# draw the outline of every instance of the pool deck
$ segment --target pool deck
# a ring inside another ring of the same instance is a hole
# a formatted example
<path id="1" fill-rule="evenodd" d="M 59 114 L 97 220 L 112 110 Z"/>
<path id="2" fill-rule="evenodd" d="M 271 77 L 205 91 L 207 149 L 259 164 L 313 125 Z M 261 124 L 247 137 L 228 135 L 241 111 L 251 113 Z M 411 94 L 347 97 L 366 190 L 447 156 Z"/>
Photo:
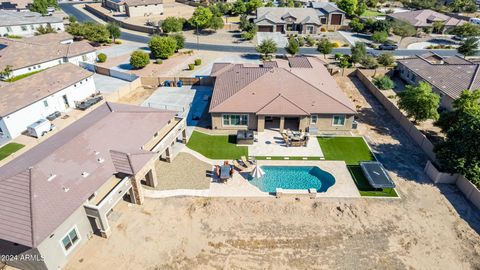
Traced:
<path id="1" fill-rule="evenodd" d="M 225 183 L 220 183 L 213 177 L 208 189 L 197 190 L 191 189 L 159 190 L 154 190 L 144 189 L 145 196 L 149 198 L 163 198 L 179 196 L 214 197 L 274 197 L 273 195 L 261 191 L 247 180 L 247 176 L 254 167 L 250 165 L 250 169 L 245 169 L 242 173 L 235 172 L 232 178 Z M 303 161 L 283 160 L 279 161 L 269 160 L 260 160 L 256 163 L 261 166 L 266 165 L 289 166 L 316 166 L 332 174 L 335 178 L 336 183 L 325 192 L 317 193 L 316 198 L 328 197 L 333 198 L 352 198 L 361 197 L 350 174 L 344 161 Z M 184 147 L 181 151 L 189 153 L 199 159 L 212 165 L 212 171 L 214 170 L 214 166 L 222 164 L 223 160 L 212 160 L 204 157 L 191 149 Z M 186 169 L 185 174 L 190 173 Z"/>

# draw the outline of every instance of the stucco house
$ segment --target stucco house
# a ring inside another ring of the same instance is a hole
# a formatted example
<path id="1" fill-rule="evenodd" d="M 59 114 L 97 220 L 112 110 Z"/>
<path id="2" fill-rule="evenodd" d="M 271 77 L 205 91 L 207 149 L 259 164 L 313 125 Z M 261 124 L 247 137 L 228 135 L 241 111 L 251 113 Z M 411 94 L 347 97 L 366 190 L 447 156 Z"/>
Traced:
<path id="1" fill-rule="evenodd" d="M 58 32 L 63 32 L 65 29 L 63 22 L 63 18 L 52 16 L 43 16 L 39 13 L 27 11 L 5 10 L 0 10 L 0 36 L 14 35 L 27 37 L 34 35 L 38 27 L 42 26 L 45 27 L 49 25 Z"/>
<path id="2" fill-rule="evenodd" d="M 29 259 L 19 260 L 8 260 L 6 264 L 23 269 L 60 269 L 83 244 L 96 235 L 109 237 L 111 233 L 109 219 L 119 203 L 125 201 L 142 205 L 144 200 L 142 185 L 155 186 L 157 182 L 156 164 L 163 158 L 168 160 L 172 157 L 171 146 L 180 140 L 186 144 L 185 121 L 175 117 L 175 112 L 121 104 L 105 103 L 51 137 L 0 168 L 0 254 L 21 256 L 30 255 Z"/>
<path id="3" fill-rule="evenodd" d="M 209 111 L 211 115 L 212 128 L 225 130 L 232 129 L 245 129 L 261 131 L 268 129 L 282 130 L 288 128 L 294 130 L 328 132 L 351 130 L 356 110 L 352 103 L 338 86 L 325 67 L 323 62 L 316 58 L 310 57 L 292 57 L 285 60 L 279 60 L 266 62 L 261 66 L 249 66 L 238 64 L 217 63 L 213 67 L 211 75 L 214 80 L 214 88 Z"/>
<path id="4" fill-rule="evenodd" d="M 30 125 L 34 123 L 38 120 L 46 117 L 56 111 L 64 112 L 76 107 L 76 102 L 80 101 L 97 92 L 95 86 L 92 73 L 70 63 L 67 63 L 50 68 L 44 71 L 12 83 L 6 84 L 0 87 L 0 145 L 20 135 Z"/>
<path id="5" fill-rule="evenodd" d="M 11 77 L 41 70 L 65 63 L 71 63 L 77 65 L 81 62 L 95 63 L 96 57 L 96 49 L 86 41 L 73 42 L 73 37 L 67 33 L 53 33 L 21 39 L 0 38 L 0 70 L 4 70 L 8 66 L 12 71 Z"/>
<path id="6" fill-rule="evenodd" d="M 441 107 L 449 110 L 453 109 L 453 101 L 457 99 L 463 90 L 474 90 L 480 88 L 480 78 L 479 74 L 480 68 L 480 64 L 467 60 L 460 56 L 443 57 L 433 53 L 427 53 L 427 54 L 404 58 L 397 61 L 396 72 L 403 80 L 410 84 L 416 85 L 419 81 L 424 81 L 430 84 L 434 92 L 441 96 Z"/>
<path id="7" fill-rule="evenodd" d="M 420 29 L 428 27 L 432 28 L 435 22 L 439 22 L 443 23 L 444 27 L 444 31 L 456 26 L 466 23 L 466 21 L 452 17 L 451 16 L 427 9 L 423 9 L 425 10 L 420 10 L 401 12 L 389 14 L 387 15 L 387 19 L 392 20 L 399 20 L 407 22 L 415 27 L 415 28 Z"/>
<path id="8" fill-rule="evenodd" d="M 314 35 L 330 29 L 336 29 L 342 26 L 344 22 L 345 13 L 339 9 L 334 4 L 328 3 L 312 3 L 311 7 L 303 8 L 275 7 L 262 7 L 257 9 L 257 16 L 254 22 L 258 27 L 258 32 L 277 32 L 285 34 L 309 34 Z"/>

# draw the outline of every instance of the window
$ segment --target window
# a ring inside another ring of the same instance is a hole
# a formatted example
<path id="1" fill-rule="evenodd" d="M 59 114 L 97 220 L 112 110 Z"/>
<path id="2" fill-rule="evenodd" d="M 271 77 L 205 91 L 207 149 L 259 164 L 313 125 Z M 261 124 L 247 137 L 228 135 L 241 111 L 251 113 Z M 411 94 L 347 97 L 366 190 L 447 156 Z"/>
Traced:
<path id="1" fill-rule="evenodd" d="M 30 25 L 30 29 L 32 30 L 36 30 L 35 29 L 34 25 Z"/>
<path id="2" fill-rule="evenodd" d="M 316 115 L 311 115 L 310 120 L 310 122 L 312 125 L 317 124 L 318 118 L 318 116 Z"/>
<path id="3" fill-rule="evenodd" d="M 244 126 L 248 125 L 248 115 L 244 114 L 239 115 L 237 114 L 234 114 L 230 115 L 223 115 L 223 125 L 226 126 Z"/>
<path id="4" fill-rule="evenodd" d="M 324 17 L 319 19 L 321 19 L 321 24 L 327 24 L 327 18 Z"/>
<path id="5" fill-rule="evenodd" d="M 48 107 L 49 105 L 47 100 L 44 100 L 43 103 L 45 107 Z"/>
<path id="6" fill-rule="evenodd" d="M 62 60 L 58 60 L 58 63 L 61 64 L 62 64 Z"/>
<path id="7" fill-rule="evenodd" d="M 6 27 L 7 32 L 12 32 L 12 28 L 9 26 Z"/>
<path id="8" fill-rule="evenodd" d="M 61 243 L 63 246 L 66 253 L 69 253 L 75 245 L 80 239 L 78 235 L 77 228 L 75 227 L 62 239 Z"/>
<path id="9" fill-rule="evenodd" d="M 21 27 L 22 32 L 23 31 L 27 31 L 27 27 L 23 25 Z"/>
<path id="10" fill-rule="evenodd" d="M 37 64 L 37 68 L 40 68 L 42 66 L 38 65 Z"/>
<path id="11" fill-rule="evenodd" d="M 334 115 L 333 118 L 333 126 L 344 126 L 345 124 L 345 115 Z"/>
<path id="12" fill-rule="evenodd" d="M 82 55 L 82 61 L 87 61 L 88 60 L 86 55 Z"/>

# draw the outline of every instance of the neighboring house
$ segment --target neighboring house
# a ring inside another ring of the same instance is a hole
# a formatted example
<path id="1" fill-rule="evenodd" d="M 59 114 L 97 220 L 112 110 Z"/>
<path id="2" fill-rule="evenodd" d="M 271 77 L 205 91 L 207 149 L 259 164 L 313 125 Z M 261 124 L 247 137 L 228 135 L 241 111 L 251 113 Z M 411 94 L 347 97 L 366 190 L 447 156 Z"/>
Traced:
<path id="1" fill-rule="evenodd" d="M 124 0 L 125 4 L 125 11 L 128 17 L 140 17 L 156 15 L 162 15 L 164 11 L 163 4 L 167 2 L 163 0 Z"/>
<path id="2" fill-rule="evenodd" d="M 141 205 L 144 201 L 142 184 L 155 187 L 157 183 L 157 174 L 156 167 L 162 157 L 172 158 L 171 147 L 181 137 L 186 144 L 185 120 L 175 117 L 175 112 L 122 104 L 105 103 L 46 140 L 0 168 L 0 254 L 7 256 L 11 255 L 24 256 L 31 255 L 37 257 L 30 259 L 6 260 L 6 264 L 23 269 L 61 269 L 82 245 L 96 234 L 107 238 L 111 233 L 108 216 L 116 211 L 115 206 L 124 200 Z"/>
<path id="3" fill-rule="evenodd" d="M 310 7 L 308 8 L 271 7 L 262 7 L 257 9 L 257 16 L 254 22 L 258 27 L 258 32 L 278 32 L 286 34 L 310 34 L 314 35 L 332 28 L 339 27 L 342 25 L 345 17 L 344 13 L 332 4 L 326 3 L 312 3 L 315 8 Z"/>
<path id="4" fill-rule="evenodd" d="M 214 88 L 209 111 L 211 115 L 213 129 L 247 129 L 261 131 L 265 129 L 277 129 L 281 130 L 288 128 L 295 130 L 329 132 L 351 130 L 356 111 L 352 103 L 338 86 L 321 61 L 317 58 L 293 57 L 286 60 L 279 60 L 266 62 L 260 67 L 251 67 L 240 64 L 228 64 L 222 63 L 214 64 L 211 75 L 214 80 Z"/>
<path id="5" fill-rule="evenodd" d="M 466 21 L 455 18 L 429 9 L 424 10 L 420 10 L 403 12 L 393 13 L 387 15 L 387 19 L 394 20 L 398 20 L 405 21 L 409 23 L 418 29 L 429 27 L 433 27 L 434 22 L 440 22 L 444 24 L 444 32 L 450 28 L 466 23 Z"/>
<path id="6" fill-rule="evenodd" d="M 125 1 L 123 0 L 102 0 L 102 6 L 110 10 L 117 12 L 125 12 Z"/>
<path id="7" fill-rule="evenodd" d="M 64 112 L 70 109 L 76 107 L 76 102 L 80 101 L 97 92 L 95 86 L 92 73 L 72 64 L 68 63 L 50 68 L 44 71 L 1 87 L 0 96 L 0 137 L 4 142 L 19 136 L 30 125 L 56 111 Z"/>
<path id="8" fill-rule="evenodd" d="M 32 5 L 33 1 L 31 0 L 0 0 L 0 10 L 6 10 L 25 11 L 29 11 L 29 7 Z"/>
<path id="9" fill-rule="evenodd" d="M 12 76 L 16 76 L 44 69 L 64 63 L 72 63 L 79 66 L 79 62 L 86 62 L 91 63 L 95 62 L 96 56 L 96 49 L 86 41 L 74 42 L 72 36 L 67 33 L 52 33 L 43 35 L 20 39 L 16 39 L 0 38 L 0 70 L 4 70 L 9 65 L 13 71 Z"/>
<path id="10" fill-rule="evenodd" d="M 49 24 L 56 32 L 63 32 L 65 29 L 63 22 L 63 18 L 52 16 L 43 16 L 39 13 L 27 11 L 0 10 L 0 36 L 14 35 L 19 36 L 25 37 L 34 35 L 38 27 L 42 26 L 46 28 Z"/>
<path id="11" fill-rule="evenodd" d="M 433 53 L 426 54 L 402 59 L 397 61 L 396 70 L 400 77 L 410 84 L 416 85 L 419 81 L 424 81 L 432 85 L 432 90 L 441 96 L 441 107 L 451 110 L 453 107 L 453 101 L 457 99 L 463 90 L 474 90 L 480 88 L 480 64 L 469 61 L 459 56 L 443 57 Z"/>

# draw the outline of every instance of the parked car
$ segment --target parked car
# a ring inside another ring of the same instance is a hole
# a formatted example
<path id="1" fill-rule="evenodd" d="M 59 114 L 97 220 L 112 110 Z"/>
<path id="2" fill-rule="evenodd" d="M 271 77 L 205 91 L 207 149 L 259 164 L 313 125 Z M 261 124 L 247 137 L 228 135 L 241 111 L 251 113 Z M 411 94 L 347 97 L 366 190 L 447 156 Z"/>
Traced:
<path id="1" fill-rule="evenodd" d="M 398 49 L 398 46 L 396 44 L 390 43 L 385 43 L 381 45 L 377 48 L 380 50 L 394 50 Z"/>
<path id="2" fill-rule="evenodd" d="M 451 38 L 458 41 L 463 41 L 467 39 L 466 37 L 462 36 L 460 36 L 456 35 Z"/>
<path id="3" fill-rule="evenodd" d="M 104 99 L 103 98 L 102 96 L 94 96 L 96 97 L 88 98 L 88 99 L 77 104 L 76 107 L 81 110 L 85 110 L 97 103 Z"/>
<path id="4" fill-rule="evenodd" d="M 27 127 L 27 134 L 33 137 L 38 138 L 42 137 L 43 136 L 50 131 L 54 131 L 55 127 L 51 122 L 46 119 L 41 119 Z"/>
<path id="5" fill-rule="evenodd" d="M 55 112 L 51 114 L 46 117 L 49 121 L 52 121 L 61 116 L 61 113 L 59 111 L 55 111 Z"/>

